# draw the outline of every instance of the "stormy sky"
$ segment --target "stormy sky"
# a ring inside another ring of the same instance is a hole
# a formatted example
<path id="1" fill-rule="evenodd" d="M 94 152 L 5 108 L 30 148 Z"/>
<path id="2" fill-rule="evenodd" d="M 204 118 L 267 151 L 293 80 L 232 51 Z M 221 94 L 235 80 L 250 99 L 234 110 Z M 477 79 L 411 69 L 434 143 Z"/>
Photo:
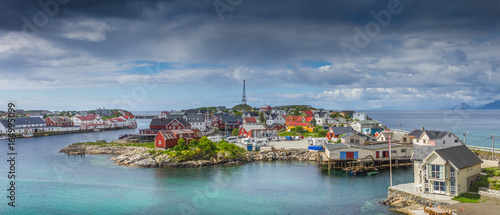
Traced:
<path id="1" fill-rule="evenodd" d="M 15 102 L 21 109 L 78 110 L 98 107 L 121 108 L 132 110 L 166 110 L 219 105 L 233 106 L 241 102 L 243 80 L 246 79 L 247 101 L 252 106 L 268 105 L 309 104 L 315 107 L 331 109 L 443 109 L 465 101 L 472 105 L 480 105 L 499 99 L 500 1 L 463 1 L 459 0 L 439 1 L 410 0 L 374 1 L 287 1 L 235 0 L 160 1 L 45 0 L 35 1 L 0 0 L 0 102 L 6 106 L 8 102 Z"/>

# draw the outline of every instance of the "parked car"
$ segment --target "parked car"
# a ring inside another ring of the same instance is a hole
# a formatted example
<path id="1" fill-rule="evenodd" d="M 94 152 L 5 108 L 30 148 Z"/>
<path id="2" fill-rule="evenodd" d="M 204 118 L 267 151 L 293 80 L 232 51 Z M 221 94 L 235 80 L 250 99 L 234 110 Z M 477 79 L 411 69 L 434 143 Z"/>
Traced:
<path id="1" fill-rule="evenodd" d="M 228 136 L 230 137 L 226 137 L 225 140 L 229 143 L 236 143 L 238 139 L 238 137 L 234 136 Z"/>

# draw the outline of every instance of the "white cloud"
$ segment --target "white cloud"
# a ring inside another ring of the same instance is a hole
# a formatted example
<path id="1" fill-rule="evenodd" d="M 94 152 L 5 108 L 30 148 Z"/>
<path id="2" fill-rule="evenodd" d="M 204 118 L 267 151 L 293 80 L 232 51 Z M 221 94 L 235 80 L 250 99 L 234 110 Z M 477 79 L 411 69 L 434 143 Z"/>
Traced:
<path id="1" fill-rule="evenodd" d="M 69 39 L 81 40 L 85 40 L 93 42 L 100 42 L 106 40 L 106 32 L 109 31 L 116 30 L 114 25 L 110 25 L 104 21 L 92 19 L 79 19 L 77 20 L 66 20 L 62 22 L 62 32 L 63 30 L 62 36 Z"/>

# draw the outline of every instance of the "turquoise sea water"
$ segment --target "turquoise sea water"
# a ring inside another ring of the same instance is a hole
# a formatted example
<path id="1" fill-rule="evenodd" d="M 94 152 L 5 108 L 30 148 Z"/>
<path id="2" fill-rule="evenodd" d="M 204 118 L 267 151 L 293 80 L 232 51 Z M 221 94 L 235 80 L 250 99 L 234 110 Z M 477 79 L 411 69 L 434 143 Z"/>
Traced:
<path id="1" fill-rule="evenodd" d="M 134 133 L 134 129 L 93 133 L 66 135 L 21 139 L 17 140 L 16 177 L 16 208 L 8 207 L 7 190 L 9 181 L 7 177 L 7 141 L 1 140 L 0 149 L 0 214 L 391 214 L 386 207 L 375 202 L 386 198 L 389 182 L 389 173 L 385 171 L 373 176 L 356 177 L 329 174 L 318 169 L 316 163 L 304 162 L 259 162 L 233 167 L 212 167 L 192 169 L 146 169 L 118 166 L 108 159 L 112 156 L 102 155 L 68 156 L 57 152 L 71 143 L 101 139 L 112 140 L 125 133 Z M 377 119 L 395 129 L 400 121 L 405 125 L 413 124 L 417 128 L 423 126 L 430 129 L 434 126 L 437 130 L 447 127 L 435 116 L 443 113 L 431 111 L 414 113 L 410 111 L 394 112 L 384 112 L 368 113 L 373 118 Z M 471 135 L 480 132 L 498 131 L 499 112 L 493 112 L 483 118 L 483 123 L 472 123 L 467 121 L 476 121 L 471 116 L 461 123 L 472 125 L 458 129 L 468 129 Z M 412 181 L 412 169 L 399 169 L 394 171 L 394 184 L 407 183 Z M 144 128 L 149 124 L 149 120 L 139 120 L 139 128 Z M 483 116 L 483 112 L 477 114 Z"/>
<path id="2" fill-rule="evenodd" d="M 390 128 L 400 130 L 399 123 L 403 130 L 410 131 L 423 127 L 427 130 L 432 130 L 451 131 L 458 137 L 463 140 L 463 133 L 467 132 L 466 137 L 466 144 L 471 145 L 487 147 L 492 147 L 491 135 L 494 134 L 497 139 L 500 134 L 500 110 L 429 110 L 393 111 L 365 111 L 371 118 L 376 119 Z M 495 148 L 500 148 L 500 141 L 496 141 Z"/>

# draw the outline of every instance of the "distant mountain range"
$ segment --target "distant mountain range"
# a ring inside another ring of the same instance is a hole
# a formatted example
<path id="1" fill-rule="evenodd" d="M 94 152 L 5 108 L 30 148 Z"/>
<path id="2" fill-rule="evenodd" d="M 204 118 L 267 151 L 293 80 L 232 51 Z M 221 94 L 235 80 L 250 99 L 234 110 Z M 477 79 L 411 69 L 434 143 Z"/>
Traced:
<path id="1" fill-rule="evenodd" d="M 451 108 L 452 109 L 475 109 L 475 107 L 471 106 L 464 102 L 463 102 L 459 104 L 458 104 Z"/>
<path id="2" fill-rule="evenodd" d="M 464 102 L 461 103 L 456 105 L 450 109 L 500 109 L 500 100 L 496 100 L 496 101 L 483 105 L 478 107 L 472 106 Z"/>

